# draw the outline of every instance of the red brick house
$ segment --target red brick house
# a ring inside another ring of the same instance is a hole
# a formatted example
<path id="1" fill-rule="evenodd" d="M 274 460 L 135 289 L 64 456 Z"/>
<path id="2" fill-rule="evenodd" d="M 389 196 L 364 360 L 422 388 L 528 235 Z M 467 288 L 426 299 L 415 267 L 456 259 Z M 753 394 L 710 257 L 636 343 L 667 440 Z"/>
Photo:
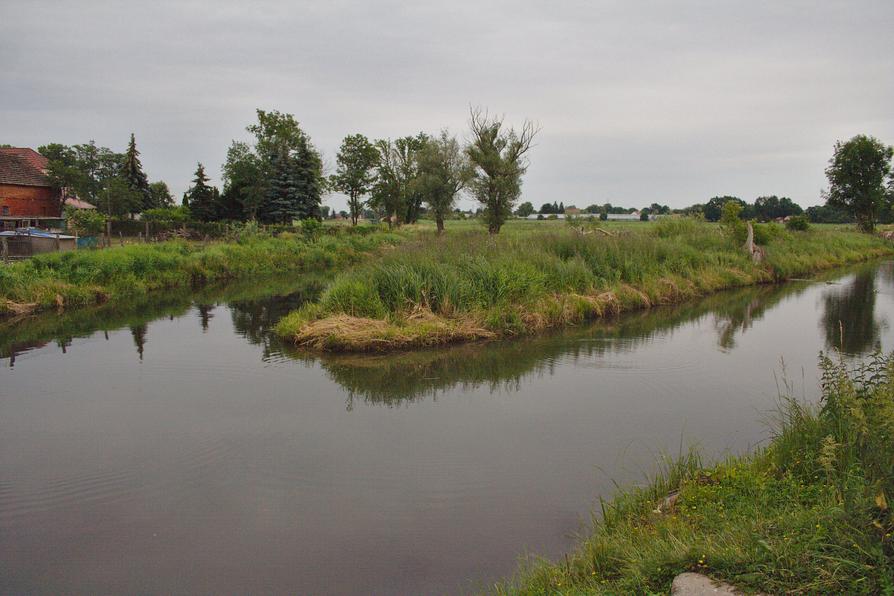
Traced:
<path id="1" fill-rule="evenodd" d="M 51 186 L 46 175 L 48 159 L 29 148 L 0 148 L 0 228 L 5 229 L 30 226 L 47 227 L 61 224 L 62 214 L 61 191 Z"/>

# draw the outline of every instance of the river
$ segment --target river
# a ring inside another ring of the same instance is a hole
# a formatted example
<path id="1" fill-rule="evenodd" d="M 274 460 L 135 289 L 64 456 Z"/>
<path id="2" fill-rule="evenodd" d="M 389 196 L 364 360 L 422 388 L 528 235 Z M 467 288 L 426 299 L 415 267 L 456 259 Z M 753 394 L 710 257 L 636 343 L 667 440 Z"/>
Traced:
<path id="1" fill-rule="evenodd" d="M 610 498 L 615 486 L 643 482 L 660 455 L 698 444 L 708 458 L 746 452 L 766 440 L 779 387 L 787 377 L 799 396 L 810 401 L 818 394 L 817 354 L 837 347 L 847 359 L 894 346 L 894 264 L 883 262 L 830 273 L 816 280 L 749 288 L 536 337 L 387 356 L 311 356 L 282 345 L 268 331 L 280 316 L 318 294 L 323 282 L 313 278 L 251 282 L 193 293 L 171 292 L 129 303 L 0 323 L 0 593 L 452 593 L 473 590 L 512 573 L 524 552 L 556 557 L 572 547 L 601 496 Z"/>

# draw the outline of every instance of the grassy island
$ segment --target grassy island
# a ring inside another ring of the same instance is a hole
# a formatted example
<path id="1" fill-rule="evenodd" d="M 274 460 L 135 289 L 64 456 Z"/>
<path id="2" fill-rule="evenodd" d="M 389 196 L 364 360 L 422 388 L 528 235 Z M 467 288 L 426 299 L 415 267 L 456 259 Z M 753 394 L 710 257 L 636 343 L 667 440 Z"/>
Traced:
<path id="1" fill-rule="evenodd" d="M 882 238 L 843 228 L 824 227 L 796 233 L 774 224 L 756 226 L 755 237 L 765 250 L 766 258 L 757 264 L 741 249 L 742 242 L 716 225 L 688 218 L 670 218 L 651 223 L 609 225 L 590 223 L 517 222 L 506 226 L 498 236 L 465 226 L 441 236 L 424 234 L 380 258 L 338 276 L 317 301 L 290 314 L 277 325 L 277 334 L 305 348 L 336 351 L 385 351 L 526 334 L 653 305 L 674 303 L 724 289 L 778 281 L 893 253 L 894 245 Z"/>
<path id="2" fill-rule="evenodd" d="M 704 468 L 695 454 L 673 461 L 649 486 L 622 493 L 604 504 L 590 535 L 584 538 L 576 551 L 557 563 L 541 560 L 528 561 L 513 579 L 490 588 L 499 594 L 639 594 L 668 593 L 673 578 L 684 571 L 697 571 L 746 590 L 774 594 L 891 594 L 894 590 L 894 517 L 890 500 L 894 494 L 894 356 L 877 356 L 853 369 L 822 356 L 823 379 L 821 400 L 816 407 L 785 397 L 774 427 L 774 437 L 766 449 Z"/>
<path id="3" fill-rule="evenodd" d="M 173 241 L 143 244 L 134 244 L 102 250 L 82 250 L 41 255 L 28 260 L 0 266 L 0 316 L 60 307 L 73 307 L 101 303 L 156 290 L 197 286 L 209 283 L 290 272 L 322 272 L 357 262 L 379 248 L 400 242 L 404 237 L 368 227 L 356 230 L 340 229 L 314 237 L 285 233 L 277 237 L 259 233 L 249 233 L 226 240 L 210 242 Z"/>

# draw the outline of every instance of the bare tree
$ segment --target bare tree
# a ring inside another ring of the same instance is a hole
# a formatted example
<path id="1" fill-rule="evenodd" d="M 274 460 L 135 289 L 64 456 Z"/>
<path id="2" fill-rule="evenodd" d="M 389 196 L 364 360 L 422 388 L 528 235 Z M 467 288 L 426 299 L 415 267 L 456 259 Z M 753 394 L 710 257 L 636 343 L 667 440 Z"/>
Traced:
<path id="1" fill-rule="evenodd" d="M 473 172 L 469 187 L 472 193 L 481 204 L 489 232 L 495 235 L 511 214 L 515 203 L 520 196 L 522 177 L 528 166 L 527 154 L 533 145 L 533 141 L 540 129 L 533 122 L 526 120 L 519 131 L 504 127 L 503 119 L 490 116 L 487 111 L 480 108 L 471 108 L 469 121 L 472 137 L 466 151 L 473 168 Z"/>

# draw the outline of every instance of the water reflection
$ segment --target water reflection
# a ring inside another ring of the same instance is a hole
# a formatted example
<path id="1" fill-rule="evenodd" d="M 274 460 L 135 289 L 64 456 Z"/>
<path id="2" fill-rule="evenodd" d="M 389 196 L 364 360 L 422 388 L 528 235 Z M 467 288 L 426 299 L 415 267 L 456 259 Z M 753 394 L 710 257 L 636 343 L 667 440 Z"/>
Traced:
<path id="1" fill-rule="evenodd" d="M 234 331 L 253 345 L 262 346 L 262 360 L 289 358 L 310 363 L 319 362 L 330 378 L 348 391 L 347 408 L 353 408 L 355 400 L 390 406 L 436 396 L 455 387 L 470 389 L 485 387 L 492 392 L 517 390 L 524 376 L 550 374 L 557 359 L 594 362 L 607 353 L 629 352 L 686 324 L 710 316 L 720 350 L 733 351 L 737 340 L 781 300 L 805 291 L 812 282 L 757 286 L 717 294 L 689 303 L 632 313 L 594 324 L 534 337 L 388 355 L 310 354 L 280 342 L 271 332 L 280 317 L 317 296 L 326 280 L 316 277 L 266 279 L 263 284 L 252 281 L 194 292 L 188 289 L 140 298 L 121 304 L 74 311 L 60 315 L 54 313 L 0 324 L 0 357 L 8 358 L 13 366 L 17 354 L 55 342 L 65 353 L 74 338 L 88 336 L 101 329 L 107 341 L 109 330 L 129 328 L 139 361 L 144 359 L 151 320 L 183 318 L 193 307 L 202 331 L 207 334 L 219 305 L 226 304 Z M 886 287 L 894 285 L 894 267 L 874 264 L 858 268 L 838 286 L 832 286 L 823 296 L 822 324 L 828 348 L 841 348 L 846 354 L 861 354 L 875 349 L 886 321 L 875 318 L 876 271 Z M 829 274 L 830 278 L 841 278 L 841 271 Z"/>
<path id="2" fill-rule="evenodd" d="M 830 288 L 823 296 L 824 311 L 821 323 L 825 333 L 827 349 L 837 350 L 847 355 L 860 355 L 879 348 L 881 330 L 887 327 L 887 320 L 877 320 L 875 313 L 877 289 L 876 284 L 876 272 L 880 271 L 890 286 L 892 269 L 889 265 L 884 267 L 863 269 L 855 273 L 852 280 L 838 287 Z"/>
<path id="3" fill-rule="evenodd" d="M 827 345 L 827 320 L 856 319 L 849 326 L 873 340 L 847 341 L 851 351 L 894 342 L 883 318 L 894 316 L 893 278 L 890 266 L 875 274 L 876 297 L 867 296 L 866 274 L 877 265 L 829 274 L 839 285 L 810 282 L 749 288 L 537 337 L 390 356 L 308 355 L 283 346 L 270 334 L 273 324 L 286 312 L 318 294 L 320 282 L 290 279 L 232 285 L 221 292 L 168 292 L 114 308 L 103 307 L 0 324 L 0 353 L 11 358 L 30 351 L 14 368 L 0 362 L 0 547 L 7 572 L 0 575 L 0 593 L 143 592 L 455 593 L 512 573 L 520 551 L 556 557 L 573 546 L 568 539 L 600 497 L 610 497 L 616 482 L 626 485 L 639 481 L 660 453 L 697 440 L 707 458 L 742 452 L 767 437 L 762 415 L 776 403 L 772 373 L 781 356 L 815 388 L 818 382 L 814 356 Z"/>
<path id="4" fill-rule="evenodd" d="M 714 295 L 696 302 L 631 313 L 582 327 L 526 338 L 385 355 L 353 355 L 321 354 L 314 356 L 287 346 L 278 345 L 278 349 L 293 358 L 307 360 L 318 359 L 330 378 L 348 391 L 346 407 L 352 409 L 357 399 L 369 404 L 394 406 L 427 398 L 437 399 L 439 394 L 458 387 L 465 391 L 484 387 L 492 392 L 517 390 L 525 376 L 552 374 L 554 364 L 560 360 L 575 362 L 596 362 L 607 353 L 631 352 L 652 341 L 659 335 L 668 335 L 682 325 L 707 317 L 713 317 L 718 345 L 726 351 L 735 346 L 735 336 L 743 333 L 771 307 L 786 297 L 803 292 L 810 284 L 794 283 L 774 286 L 757 286 Z"/>
<path id="5" fill-rule="evenodd" d="M 109 341 L 109 330 L 130 329 L 138 357 L 141 361 L 145 352 L 149 322 L 162 319 L 172 320 L 185 316 L 195 304 L 202 331 L 208 331 L 217 304 L 231 304 L 231 311 L 250 312 L 262 311 L 271 313 L 258 319 L 257 329 L 243 334 L 253 343 L 260 343 L 261 327 L 266 334 L 271 324 L 287 311 L 316 296 L 324 285 L 326 278 L 318 276 L 268 278 L 260 285 L 256 280 L 229 284 L 225 286 L 209 286 L 198 291 L 186 288 L 148 295 L 141 295 L 127 301 L 68 311 L 61 314 L 49 313 L 0 321 L 0 358 L 9 359 L 10 366 L 14 366 L 17 356 L 55 341 L 65 352 L 75 338 L 88 337 L 101 330 L 105 340 Z M 271 308 L 270 303 L 281 306 Z"/>
<path id="6" fill-rule="evenodd" d="M 130 329 L 137 351 L 140 360 L 142 363 L 146 339 L 146 334 L 149 326 L 145 323 L 142 323 L 138 325 L 131 325 Z"/>

